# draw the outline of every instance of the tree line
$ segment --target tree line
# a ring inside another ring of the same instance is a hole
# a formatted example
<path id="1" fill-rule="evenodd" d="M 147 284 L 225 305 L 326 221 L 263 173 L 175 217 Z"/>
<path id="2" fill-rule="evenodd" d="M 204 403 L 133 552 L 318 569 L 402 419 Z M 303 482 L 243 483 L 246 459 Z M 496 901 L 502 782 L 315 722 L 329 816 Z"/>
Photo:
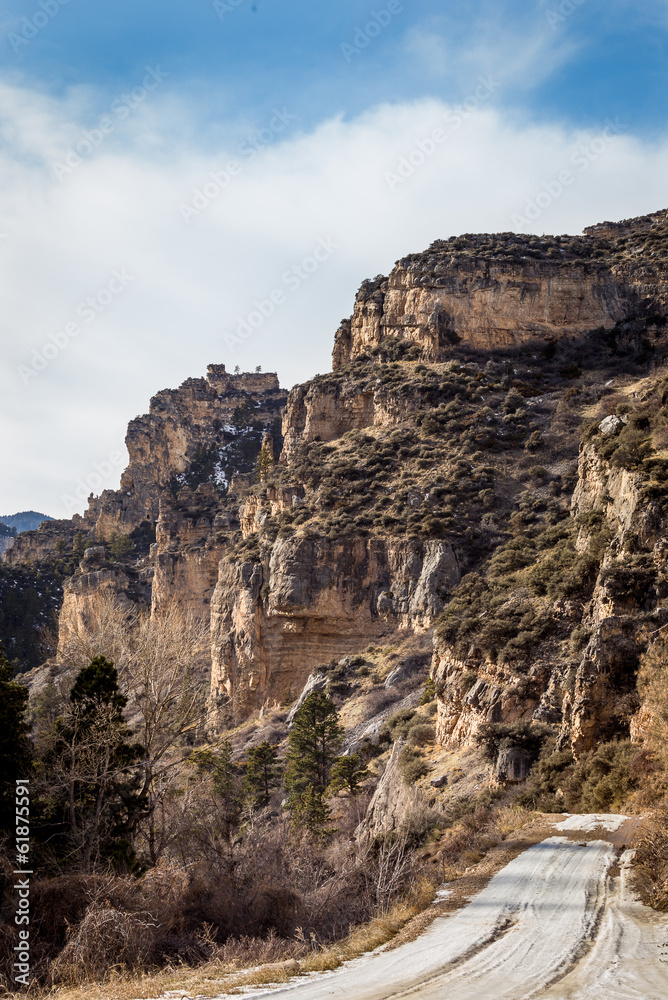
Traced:
<path id="1" fill-rule="evenodd" d="M 228 843 L 239 828 L 253 822 L 282 789 L 282 806 L 295 828 L 320 838 L 332 830 L 331 796 L 342 791 L 356 797 L 369 773 L 360 754 L 342 755 L 344 733 L 336 706 L 325 693 L 311 693 L 296 713 L 283 755 L 266 739 L 235 761 L 230 740 L 196 749 L 203 697 L 186 664 L 203 638 L 198 625 L 171 611 L 157 621 L 119 616 L 117 607 L 102 607 L 101 645 L 117 653 L 122 668 L 105 655 L 88 656 L 96 642 L 75 635 L 68 655 L 85 659 L 65 697 L 47 688 L 38 696 L 29 722 L 28 690 L 16 681 L 4 652 L 0 653 L 0 829 L 10 835 L 14 826 L 13 790 L 16 779 L 30 777 L 35 793 L 31 829 L 38 855 L 46 869 L 92 871 L 108 866 L 119 872 L 139 873 L 156 864 L 168 844 L 179 843 L 174 826 L 179 799 L 191 785 L 201 783 L 214 802 L 217 826 L 214 836 Z"/>

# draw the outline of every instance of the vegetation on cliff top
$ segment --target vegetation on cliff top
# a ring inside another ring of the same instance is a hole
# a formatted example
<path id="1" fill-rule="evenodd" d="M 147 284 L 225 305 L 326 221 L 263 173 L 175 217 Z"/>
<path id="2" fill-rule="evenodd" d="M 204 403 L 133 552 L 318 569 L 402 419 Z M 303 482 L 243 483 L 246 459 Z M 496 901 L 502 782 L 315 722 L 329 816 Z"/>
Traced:
<path id="1" fill-rule="evenodd" d="M 400 261 L 403 266 L 432 273 L 438 284 L 439 269 L 451 266 L 455 261 L 459 264 L 468 260 L 474 263 L 478 261 L 525 265 L 533 263 L 572 267 L 581 264 L 603 270 L 627 262 L 661 264 L 668 263 L 668 215 L 651 228 L 640 227 L 634 231 L 602 235 L 594 231 L 582 236 L 563 235 L 559 236 L 518 234 L 513 232 L 493 234 L 465 234 L 433 242 L 426 252 L 409 255 Z"/>
<path id="2" fill-rule="evenodd" d="M 317 667 L 326 688 L 307 697 L 289 730 L 284 705 L 208 741 L 196 669 L 206 645 L 206 630 L 180 612 L 169 618 L 131 613 L 120 601 L 96 630 L 75 635 L 65 652 L 74 684 L 49 682 L 34 701 L 35 851 L 45 877 L 34 887 L 36 908 L 50 916 L 35 928 L 34 971 L 43 986 L 104 976 L 112 964 L 140 971 L 231 956 L 242 965 L 270 958 L 313 956 L 360 924 L 418 896 L 420 878 L 451 880 L 520 821 L 506 822 L 503 807 L 608 811 L 628 802 L 652 804 L 667 794 L 665 648 L 659 638 L 644 657 L 634 629 L 649 626 L 654 608 L 668 593 L 650 531 L 625 534 L 623 551 L 610 550 L 609 496 L 584 517 L 570 514 L 581 438 L 607 467 L 632 473 L 653 524 L 662 524 L 668 487 L 668 409 L 665 379 L 629 390 L 630 377 L 647 373 L 661 316 L 648 325 L 594 333 L 580 341 L 483 354 L 453 346 L 451 362 L 424 364 L 417 346 L 389 340 L 348 366 L 314 380 L 304 392 L 334 397 L 341 406 L 369 394 L 384 419 L 376 426 L 349 430 L 333 441 L 303 441 L 286 467 L 258 457 L 264 429 L 247 409 L 234 415 L 235 433 L 220 425 L 214 444 L 198 447 L 188 468 L 163 495 L 163 512 L 211 524 L 210 540 L 236 559 L 266 560 L 275 539 L 294 534 L 336 543 L 340 538 L 441 539 L 453 545 L 465 574 L 459 585 L 437 595 L 448 605 L 436 624 L 436 638 L 463 663 L 453 682 L 462 701 L 489 668 L 521 720 L 489 723 L 479 735 L 491 763 L 501 750 L 524 749 L 535 763 L 520 789 L 484 788 L 489 766 L 472 750 L 465 775 L 454 761 L 430 784 L 435 761 L 442 767 L 447 754 L 435 746 L 437 698 L 444 696 L 443 678 L 424 686 L 427 657 L 399 663 L 383 648 Z M 668 250 L 665 224 L 642 233 L 574 237 L 462 236 L 405 259 L 431 282 L 452 260 L 602 268 L 643 260 L 662 266 Z M 553 726 L 530 724 L 551 668 L 557 696 L 573 699 L 576 671 L 593 626 L 585 611 L 595 589 L 627 613 L 616 661 L 605 665 L 611 711 L 598 733 L 601 744 L 574 757 Z M 16 665 L 28 665 L 37 653 L 26 632 L 58 603 L 62 582 L 94 543 L 129 572 L 150 552 L 154 525 L 146 520 L 130 534 L 101 539 L 71 533 L 44 566 L 0 569 L 0 587 L 23 587 L 21 611 L 2 590 L 0 633 L 11 631 Z M 397 739 L 399 778 L 414 788 L 419 805 L 389 834 L 358 836 L 371 793 Z M 25 750 L 24 698 L 0 656 L 0 685 L 9 699 L 7 771 L 17 767 L 13 743 Z M 647 900 L 665 906 L 665 843 L 657 833 L 639 852 Z M 640 692 L 654 712 L 643 749 L 628 741 L 630 717 L 637 707 L 636 672 L 640 658 Z M 237 507 L 248 494 L 258 499 L 261 516 L 245 541 L 238 530 Z M 12 965 L 11 937 L 0 935 L 0 975 Z M 234 498 L 227 491 L 233 468 L 247 477 Z M 603 416 L 625 418 L 612 435 L 600 430 Z M 283 509 L 272 500 L 283 487 L 296 498 Z M 3 890 L 8 901 L 12 881 L 6 864 Z M 366 284 L 364 294 L 375 294 L 383 278 Z"/>

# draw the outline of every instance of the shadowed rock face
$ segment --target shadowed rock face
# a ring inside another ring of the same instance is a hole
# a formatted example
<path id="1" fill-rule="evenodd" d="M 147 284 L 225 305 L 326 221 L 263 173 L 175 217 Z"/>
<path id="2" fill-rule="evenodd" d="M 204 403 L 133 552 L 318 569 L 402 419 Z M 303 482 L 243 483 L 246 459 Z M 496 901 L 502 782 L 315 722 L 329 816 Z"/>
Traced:
<path id="1" fill-rule="evenodd" d="M 533 763 L 531 755 L 525 750 L 515 747 L 511 747 L 500 751 L 495 766 L 495 775 L 499 781 L 511 783 L 519 782 L 526 779 Z"/>

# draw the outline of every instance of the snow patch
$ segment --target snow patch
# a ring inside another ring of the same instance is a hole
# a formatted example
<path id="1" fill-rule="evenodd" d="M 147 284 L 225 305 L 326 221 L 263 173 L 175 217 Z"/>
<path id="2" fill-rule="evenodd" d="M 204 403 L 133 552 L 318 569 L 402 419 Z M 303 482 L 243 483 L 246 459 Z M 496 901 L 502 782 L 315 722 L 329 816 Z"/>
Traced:
<path id="1" fill-rule="evenodd" d="M 628 818 L 627 816 L 614 814 L 572 814 L 565 820 L 556 825 L 555 829 L 563 831 L 575 831 L 592 832 L 598 829 L 602 829 L 611 832 L 618 830 Z"/>

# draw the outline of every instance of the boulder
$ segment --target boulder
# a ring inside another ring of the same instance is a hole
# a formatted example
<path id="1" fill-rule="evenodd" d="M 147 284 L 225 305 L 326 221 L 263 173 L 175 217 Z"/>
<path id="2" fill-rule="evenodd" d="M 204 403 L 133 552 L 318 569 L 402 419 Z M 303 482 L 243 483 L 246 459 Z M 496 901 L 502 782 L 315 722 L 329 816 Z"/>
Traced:
<path id="1" fill-rule="evenodd" d="M 606 436 L 612 436 L 620 432 L 625 423 L 627 422 L 620 417 L 615 415 L 608 415 L 599 425 L 599 431 Z"/>
<path id="2" fill-rule="evenodd" d="M 500 781 L 512 783 L 526 780 L 532 765 L 532 758 L 527 750 L 517 747 L 510 747 L 499 751 L 495 767 L 495 776 Z"/>

